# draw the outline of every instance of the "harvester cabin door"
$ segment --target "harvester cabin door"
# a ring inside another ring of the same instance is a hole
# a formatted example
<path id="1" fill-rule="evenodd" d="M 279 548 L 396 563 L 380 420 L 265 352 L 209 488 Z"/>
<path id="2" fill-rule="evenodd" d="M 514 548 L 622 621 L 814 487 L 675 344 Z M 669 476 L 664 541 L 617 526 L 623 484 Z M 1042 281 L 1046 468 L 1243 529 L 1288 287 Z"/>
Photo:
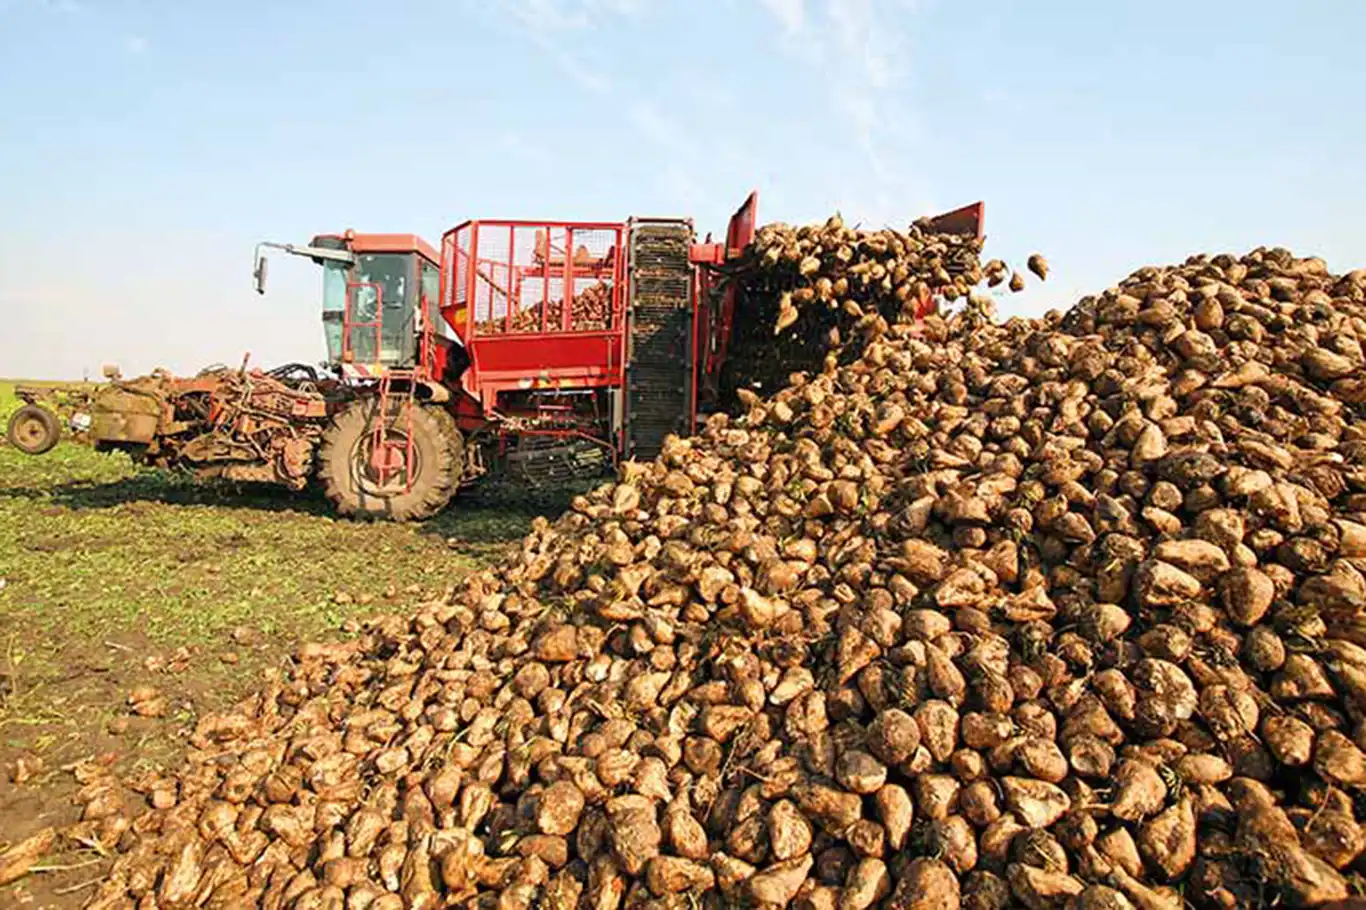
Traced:
<path id="1" fill-rule="evenodd" d="M 379 283 L 354 281 L 348 284 L 348 296 L 347 317 L 345 321 L 343 360 L 362 367 L 379 364 L 379 336 L 382 325 L 380 318 L 383 290 Z"/>
<path id="2" fill-rule="evenodd" d="M 413 254 L 361 254 L 356 264 L 352 280 L 348 285 L 347 349 L 352 363 L 359 365 L 411 365 L 415 354 L 417 306 L 418 305 L 416 259 Z"/>

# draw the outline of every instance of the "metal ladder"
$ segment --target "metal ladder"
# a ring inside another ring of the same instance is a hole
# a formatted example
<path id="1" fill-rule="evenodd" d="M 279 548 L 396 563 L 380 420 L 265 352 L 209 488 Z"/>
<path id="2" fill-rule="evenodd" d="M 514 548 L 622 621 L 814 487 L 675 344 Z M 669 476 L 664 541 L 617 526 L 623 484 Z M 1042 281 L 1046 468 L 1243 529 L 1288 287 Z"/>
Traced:
<path id="1" fill-rule="evenodd" d="M 376 470 L 378 485 L 383 488 L 394 470 L 391 454 L 401 448 L 406 493 L 411 491 L 413 482 L 413 457 L 414 451 L 413 428 L 414 393 L 413 370 L 386 370 L 379 379 L 378 396 L 378 412 L 375 419 L 371 444 L 372 462 Z M 390 407 L 391 386 L 395 379 L 407 380 L 402 412 L 404 441 L 400 444 L 390 440 L 388 432 L 391 426 Z"/>

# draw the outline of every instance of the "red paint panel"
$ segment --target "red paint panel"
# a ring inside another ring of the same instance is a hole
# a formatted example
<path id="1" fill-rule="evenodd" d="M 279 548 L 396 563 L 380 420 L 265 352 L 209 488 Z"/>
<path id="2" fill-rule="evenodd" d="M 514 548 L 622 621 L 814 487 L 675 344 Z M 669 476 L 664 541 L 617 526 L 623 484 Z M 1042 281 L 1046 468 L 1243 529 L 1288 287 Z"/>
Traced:
<path id="1" fill-rule="evenodd" d="M 756 229 L 758 196 L 756 191 L 752 191 L 741 206 L 733 215 L 728 224 L 726 245 L 732 256 L 739 252 L 752 241 Z"/>
<path id="2" fill-rule="evenodd" d="M 703 326 L 705 351 L 701 360 L 709 387 L 713 388 L 727 356 L 735 309 L 739 304 L 736 287 L 732 283 L 724 292 L 719 309 L 714 318 L 708 313 Z M 733 215 L 728 223 L 725 247 L 725 257 L 737 255 L 752 241 L 756 230 L 758 191 L 751 193 Z"/>
<path id="3" fill-rule="evenodd" d="M 475 363 L 466 373 L 465 384 L 470 392 L 484 401 L 486 408 L 493 405 L 491 391 L 514 388 L 551 387 L 558 383 L 567 388 L 583 388 L 618 385 L 623 381 L 622 356 L 623 338 L 620 332 L 601 332 L 557 336 L 551 344 L 539 332 L 477 338 L 474 345 Z"/>
<path id="4" fill-rule="evenodd" d="M 935 233 L 954 234 L 979 238 L 983 237 L 984 219 L 984 202 L 979 202 L 942 214 L 929 219 L 930 229 Z"/>
<path id="5" fill-rule="evenodd" d="M 434 247 L 418 236 L 411 234 L 364 234 L 348 231 L 345 237 L 352 251 L 359 254 L 390 252 L 399 253 L 416 252 L 432 263 L 439 263 L 440 256 Z"/>

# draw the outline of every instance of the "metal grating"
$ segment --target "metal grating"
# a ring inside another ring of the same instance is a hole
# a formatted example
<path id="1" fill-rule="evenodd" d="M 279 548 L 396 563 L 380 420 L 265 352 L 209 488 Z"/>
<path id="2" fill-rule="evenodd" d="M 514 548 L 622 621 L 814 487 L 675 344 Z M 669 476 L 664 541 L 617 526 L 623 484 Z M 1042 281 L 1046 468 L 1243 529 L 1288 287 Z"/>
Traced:
<path id="1" fill-rule="evenodd" d="M 644 461 L 657 457 L 668 433 L 688 434 L 692 388 L 692 268 L 689 262 L 689 249 L 693 239 L 691 224 L 679 221 L 633 221 L 629 239 L 630 282 L 628 304 L 631 315 L 630 349 L 627 373 L 626 445 L 627 454 Z"/>

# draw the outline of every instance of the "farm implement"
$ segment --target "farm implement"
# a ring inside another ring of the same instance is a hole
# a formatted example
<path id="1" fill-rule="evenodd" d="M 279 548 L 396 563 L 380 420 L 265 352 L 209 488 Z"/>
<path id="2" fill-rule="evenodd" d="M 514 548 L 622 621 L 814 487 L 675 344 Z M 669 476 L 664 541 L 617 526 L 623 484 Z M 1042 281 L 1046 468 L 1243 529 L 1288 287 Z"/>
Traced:
<path id="1" fill-rule="evenodd" d="M 534 483 L 608 470 L 623 459 L 653 459 L 669 434 L 689 435 L 709 412 L 728 408 L 747 365 L 730 356 L 736 334 L 752 330 L 744 283 L 733 279 L 756 232 L 757 198 L 753 193 L 731 218 L 722 241 L 698 240 L 690 219 L 633 218 L 620 222 L 472 219 L 445 232 L 437 249 L 415 235 L 346 233 L 315 236 L 307 245 L 261 243 L 254 258 L 254 290 L 265 293 L 268 248 L 309 259 L 322 269 L 322 319 L 328 357 L 320 369 L 298 363 L 271 370 L 219 367 L 188 378 L 162 373 L 104 384 L 67 419 L 101 450 L 126 452 L 141 464 L 190 470 L 198 476 L 273 483 L 297 490 L 315 481 L 341 514 L 408 521 L 441 512 L 460 488 L 492 474 Z M 23 451 L 38 455 L 56 445 L 62 422 L 36 399 L 13 415 L 8 438 Z M 926 221 L 934 231 L 981 236 L 981 203 Z"/>

